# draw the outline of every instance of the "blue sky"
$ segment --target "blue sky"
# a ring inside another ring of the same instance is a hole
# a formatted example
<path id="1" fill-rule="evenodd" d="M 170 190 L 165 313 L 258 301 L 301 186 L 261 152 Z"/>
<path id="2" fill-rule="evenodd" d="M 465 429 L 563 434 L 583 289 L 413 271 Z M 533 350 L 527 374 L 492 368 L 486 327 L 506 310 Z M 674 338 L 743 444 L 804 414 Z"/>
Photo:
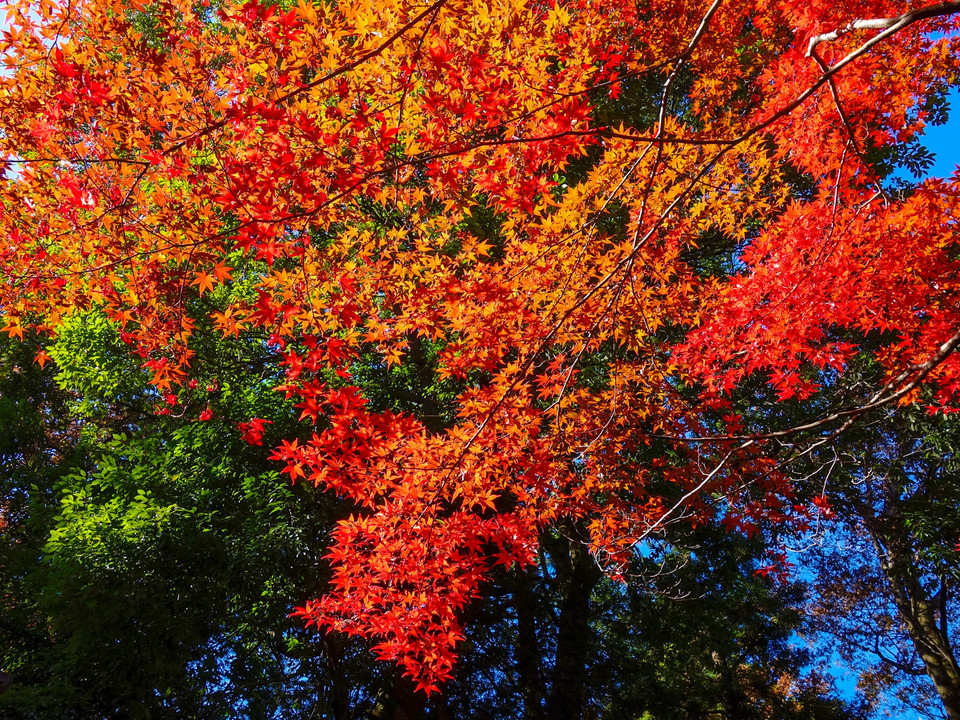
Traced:
<path id="1" fill-rule="evenodd" d="M 929 171 L 929 176 L 940 177 L 950 177 L 960 162 L 960 91 L 954 90 L 950 95 L 950 115 L 949 120 L 945 125 L 928 127 L 923 140 L 924 145 L 936 156 L 935 164 Z"/>

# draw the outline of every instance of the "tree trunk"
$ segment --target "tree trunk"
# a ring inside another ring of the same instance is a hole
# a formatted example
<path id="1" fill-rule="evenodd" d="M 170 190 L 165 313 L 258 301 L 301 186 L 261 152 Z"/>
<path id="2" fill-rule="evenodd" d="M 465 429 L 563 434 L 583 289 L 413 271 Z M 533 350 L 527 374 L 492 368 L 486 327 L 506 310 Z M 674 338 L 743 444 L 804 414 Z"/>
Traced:
<path id="1" fill-rule="evenodd" d="M 583 543 L 573 540 L 568 542 L 567 566 L 568 576 L 560 609 L 554 670 L 547 706 L 547 717 L 551 720 L 581 720 L 585 690 L 585 671 L 590 645 L 589 607 L 591 595 L 601 576 L 601 571 Z"/>
<path id="2" fill-rule="evenodd" d="M 545 692 L 542 663 L 542 649 L 536 633 L 537 600 L 532 587 L 536 573 L 518 569 L 515 574 L 514 605 L 517 616 L 518 643 L 517 650 L 517 667 L 523 699 L 525 720 L 543 720 L 544 716 L 543 700 Z"/>
<path id="3" fill-rule="evenodd" d="M 960 720 L 960 668 L 946 632 L 946 597 L 942 596 L 939 603 L 927 593 L 914 570 L 916 565 L 911 548 L 908 533 L 896 517 L 878 518 L 874 516 L 863 518 L 876 550 L 895 605 L 928 675 L 931 679 L 942 702 L 947 720 Z M 945 594 L 948 590 L 945 584 L 939 592 Z"/>

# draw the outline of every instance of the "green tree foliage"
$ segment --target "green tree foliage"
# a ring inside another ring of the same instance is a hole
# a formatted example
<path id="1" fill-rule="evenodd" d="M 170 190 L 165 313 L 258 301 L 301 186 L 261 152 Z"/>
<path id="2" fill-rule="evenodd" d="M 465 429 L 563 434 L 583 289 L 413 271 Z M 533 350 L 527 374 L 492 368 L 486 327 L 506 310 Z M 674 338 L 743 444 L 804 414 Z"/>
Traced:
<path id="1" fill-rule="evenodd" d="M 30 349 L 6 343 L 0 401 L 7 441 L 2 450 L 4 514 L 3 555 L 4 613 L 0 657 L 14 684 L 0 696 L 0 715 L 7 717 L 305 717 L 317 710 L 339 718 L 376 675 L 368 661 L 356 665 L 357 644 L 320 640 L 288 616 L 298 595 L 319 591 L 325 579 L 322 557 L 325 530 L 341 508 L 307 486 L 291 486 L 261 447 L 244 442 L 238 424 L 253 416 L 271 421 L 266 432 L 293 430 L 291 411 L 256 368 L 269 348 L 214 344 L 209 386 L 188 389 L 173 407 L 152 388 L 110 324 L 94 312 L 71 317 L 50 352 L 60 372 L 34 364 Z M 212 418 L 200 421 L 196 408 L 212 408 Z"/>

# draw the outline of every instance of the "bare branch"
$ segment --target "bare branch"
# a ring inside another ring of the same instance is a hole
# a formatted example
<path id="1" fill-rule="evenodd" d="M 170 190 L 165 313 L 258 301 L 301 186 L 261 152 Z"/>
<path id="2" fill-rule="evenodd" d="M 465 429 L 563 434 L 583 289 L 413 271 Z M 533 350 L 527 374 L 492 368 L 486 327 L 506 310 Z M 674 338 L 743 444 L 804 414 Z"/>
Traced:
<path id="1" fill-rule="evenodd" d="M 842 28 L 826 33 L 819 34 L 810 39 L 806 56 L 811 57 L 816 46 L 822 42 L 835 41 L 844 35 L 856 30 L 867 30 L 871 29 L 890 30 L 882 35 L 892 34 L 909 25 L 921 20 L 953 14 L 960 12 L 960 1 L 951 0 L 904 13 L 898 16 L 887 18 L 857 19 L 852 21 Z"/>

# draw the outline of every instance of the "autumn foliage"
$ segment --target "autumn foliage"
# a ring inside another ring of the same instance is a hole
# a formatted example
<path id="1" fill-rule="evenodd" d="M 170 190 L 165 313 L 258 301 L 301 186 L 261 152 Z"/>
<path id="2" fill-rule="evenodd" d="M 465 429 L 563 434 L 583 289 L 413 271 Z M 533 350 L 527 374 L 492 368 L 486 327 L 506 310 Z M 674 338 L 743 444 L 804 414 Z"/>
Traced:
<path id="1" fill-rule="evenodd" d="M 802 524 L 824 508 L 797 502 L 778 461 L 727 407 L 729 394 L 762 377 L 780 401 L 814 398 L 863 348 L 858 338 L 885 338 L 876 356 L 887 378 L 841 412 L 781 432 L 807 436 L 838 431 L 867 407 L 925 398 L 934 411 L 953 409 L 960 389 L 957 223 L 960 183 L 933 178 L 908 191 L 894 189 L 876 168 L 925 127 L 931 97 L 958 78 L 960 3 L 691 1 L 361 0 L 291 4 L 118 0 L 13 0 L 0 46 L 6 68 L 0 80 L 0 146 L 6 169 L 0 196 L 0 308 L 7 334 L 54 333 L 65 315 L 94 307 L 108 316 L 151 376 L 162 412 L 196 373 L 192 343 L 200 332 L 247 337 L 275 348 L 287 379 L 277 390 L 294 399 L 308 431 L 273 448 L 291 480 L 313 482 L 353 500 L 358 510 L 337 525 L 330 552 L 331 592 L 297 611 L 310 623 L 377 639 L 379 656 L 399 663 L 428 692 L 450 675 L 464 607 L 480 596 L 494 566 L 533 563 L 540 530 L 555 524 L 580 533 L 603 568 L 616 575 L 638 542 L 679 516 L 751 532 L 761 522 Z M 429 372 L 448 397 L 448 414 L 375 408 L 354 376 L 371 355 L 380 368 Z M 267 422 L 253 417 L 235 430 L 251 444 L 263 443 Z M 726 264 L 704 265 L 702 247 L 720 240 L 728 250 Z M 199 406 L 193 419 L 208 420 L 217 407 Z"/>

